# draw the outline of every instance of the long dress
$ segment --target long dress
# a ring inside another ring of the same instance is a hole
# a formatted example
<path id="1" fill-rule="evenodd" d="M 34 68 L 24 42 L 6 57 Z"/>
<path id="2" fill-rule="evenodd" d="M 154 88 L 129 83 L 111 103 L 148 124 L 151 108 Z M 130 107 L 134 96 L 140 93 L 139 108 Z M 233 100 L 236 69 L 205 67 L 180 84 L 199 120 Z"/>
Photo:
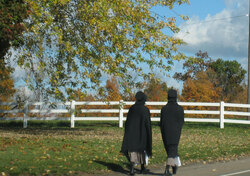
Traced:
<path id="1" fill-rule="evenodd" d="M 121 152 L 126 156 L 127 156 L 130 162 L 136 164 L 146 164 L 145 157 L 146 155 L 151 157 L 152 153 L 152 131 L 151 126 L 150 113 L 149 109 L 145 106 L 144 107 L 145 102 L 136 102 L 135 104 L 130 107 L 125 124 L 125 131 L 122 146 Z"/>

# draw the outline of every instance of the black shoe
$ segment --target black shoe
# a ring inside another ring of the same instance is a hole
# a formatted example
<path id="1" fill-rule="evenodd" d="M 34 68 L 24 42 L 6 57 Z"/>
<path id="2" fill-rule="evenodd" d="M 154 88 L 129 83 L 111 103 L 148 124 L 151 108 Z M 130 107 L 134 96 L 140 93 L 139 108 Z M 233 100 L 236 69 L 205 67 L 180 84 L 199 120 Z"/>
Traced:
<path id="1" fill-rule="evenodd" d="M 134 175 L 135 174 L 134 170 L 134 166 L 135 165 L 131 164 L 130 171 L 129 175 Z"/>
<path id="2" fill-rule="evenodd" d="M 166 176 L 172 176 L 172 175 L 169 170 L 170 166 L 168 165 L 167 164 L 166 169 L 163 175 Z"/>
<path id="3" fill-rule="evenodd" d="M 173 174 L 176 174 L 177 172 L 178 167 L 176 166 L 172 166 Z"/>
<path id="4" fill-rule="evenodd" d="M 149 171 L 149 169 L 146 169 L 143 163 L 141 166 L 140 174 L 147 174 Z"/>
<path id="5" fill-rule="evenodd" d="M 143 169 L 145 170 L 142 170 L 141 169 L 140 174 L 145 174 L 149 173 L 149 170 L 147 169 Z"/>

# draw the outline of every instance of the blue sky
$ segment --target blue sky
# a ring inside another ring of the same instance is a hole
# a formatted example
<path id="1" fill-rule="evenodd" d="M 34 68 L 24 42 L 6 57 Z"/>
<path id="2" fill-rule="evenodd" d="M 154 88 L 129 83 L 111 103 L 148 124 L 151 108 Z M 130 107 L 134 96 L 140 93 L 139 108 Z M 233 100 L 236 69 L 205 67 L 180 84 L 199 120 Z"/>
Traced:
<path id="1" fill-rule="evenodd" d="M 180 29 L 180 32 L 174 36 L 184 39 L 183 40 L 188 44 L 180 47 L 180 50 L 187 54 L 192 56 L 200 50 L 204 52 L 206 50 L 212 59 L 216 59 L 221 58 L 227 60 L 237 60 L 241 64 L 243 68 L 247 70 L 248 46 L 248 21 L 249 17 L 247 16 L 249 9 L 249 0 L 190 0 L 190 5 L 187 4 L 179 6 L 175 6 L 171 12 L 166 8 L 158 7 L 153 10 L 161 16 L 176 16 L 177 22 Z M 182 84 L 170 78 L 166 79 L 168 86 L 173 86 L 180 90 L 182 88 Z M 182 63 L 177 61 L 173 67 L 172 73 L 182 71 Z M 177 15 L 179 14 L 185 15 L 189 16 L 189 21 L 184 21 Z"/>
<path id="2" fill-rule="evenodd" d="M 219 12 L 223 10 L 225 6 L 224 0 L 190 0 L 190 4 L 188 5 L 189 4 L 182 5 L 178 7 L 174 8 L 175 11 L 181 14 L 187 15 L 191 17 L 192 16 L 197 15 L 202 19 L 203 19 L 209 14 L 214 15 Z"/>
<path id="3" fill-rule="evenodd" d="M 173 9 L 175 12 L 167 12 L 169 11 L 165 8 L 157 7 L 154 11 L 163 16 L 166 15 L 172 15 L 176 16 L 175 11 L 176 12 L 179 14 L 181 14 L 186 15 L 191 17 L 195 15 L 195 16 L 199 16 L 202 20 L 203 19 L 209 14 L 213 15 L 221 11 L 225 8 L 225 5 L 224 0 L 189 0 L 190 2 L 190 4 L 183 4 L 179 6 L 177 4 Z"/>

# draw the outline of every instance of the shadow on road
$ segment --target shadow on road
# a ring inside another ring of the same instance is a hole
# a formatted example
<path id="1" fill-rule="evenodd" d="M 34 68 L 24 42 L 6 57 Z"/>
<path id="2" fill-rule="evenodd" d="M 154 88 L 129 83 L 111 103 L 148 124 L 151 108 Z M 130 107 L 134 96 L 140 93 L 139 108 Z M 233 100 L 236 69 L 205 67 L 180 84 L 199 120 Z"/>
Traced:
<path id="1" fill-rule="evenodd" d="M 120 175 L 121 174 L 123 174 L 128 175 L 129 173 L 129 164 L 126 164 L 126 169 L 125 169 L 121 166 L 117 164 L 113 163 L 110 163 L 102 161 L 94 161 L 97 163 L 105 166 L 110 170 L 114 172 L 115 172 Z M 159 176 L 163 174 L 161 173 L 154 173 L 149 170 L 146 175 L 155 175 Z M 140 169 L 135 168 L 135 172 L 138 174 L 140 173 Z"/>

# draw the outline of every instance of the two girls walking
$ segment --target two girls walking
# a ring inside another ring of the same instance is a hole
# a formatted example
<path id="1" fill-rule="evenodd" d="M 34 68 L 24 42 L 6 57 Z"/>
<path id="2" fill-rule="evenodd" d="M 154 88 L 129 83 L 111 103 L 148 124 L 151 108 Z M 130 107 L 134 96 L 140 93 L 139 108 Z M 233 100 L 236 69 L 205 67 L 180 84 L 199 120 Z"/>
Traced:
<path id="1" fill-rule="evenodd" d="M 135 94 L 136 101 L 135 104 L 131 106 L 128 112 L 127 119 L 125 123 L 125 131 L 122 146 L 121 152 L 127 157 L 130 162 L 130 175 L 135 175 L 134 166 L 141 165 L 140 173 L 146 173 L 149 171 L 144 167 L 147 163 L 147 159 L 152 156 L 152 133 L 150 115 L 150 111 L 145 105 L 146 99 L 146 95 L 140 91 Z M 182 107 L 178 105 L 177 100 L 177 91 L 172 89 L 168 91 L 168 103 L 161 110 L 160 125 L 162 137 L 165 149 L 167 153 L 167 160 L 166 169 L 164 173 L 165 176 L 171 176 L 172 174 L 176 174 L 178 166 L 181 166 L 180 160 L 178 154 L 178 146 L 180 138 L 182 128 L 184 121 L 184 111 Z M 172 167 L 172 173 L 169 171 Z"/>

